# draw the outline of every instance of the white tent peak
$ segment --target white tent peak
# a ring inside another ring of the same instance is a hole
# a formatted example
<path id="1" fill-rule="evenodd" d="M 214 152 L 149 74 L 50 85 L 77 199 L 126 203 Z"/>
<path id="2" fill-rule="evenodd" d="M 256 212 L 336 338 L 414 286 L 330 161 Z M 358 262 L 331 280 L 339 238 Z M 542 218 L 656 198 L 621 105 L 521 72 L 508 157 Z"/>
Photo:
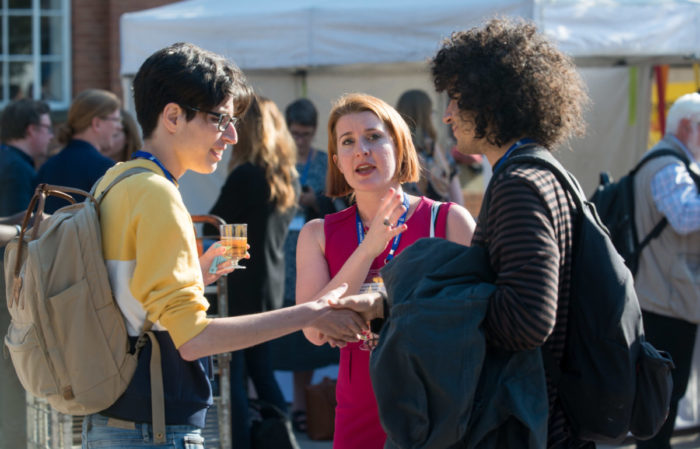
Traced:
<path id="1" fill-rule="evenodd" d="M 261 0 L 242 2 L 211 0 L 187 0 L 156 8 L 124 14 L 121 19 L 122 51 L 122 74 L 133 74 L 153 51 L 179 41 L 191 42 L 232 59 L 243 69 L 292 69 L 367 63 L 423 62 L 436 52 L 442 40 L 454 31 L 466 29 L 494 16 L 517 16 L 530 19 L 564 51 L 583 63 L 653 60 L 660 62 L 677 62 L 700 57 L 700 0 L 443 0 L 436 2 L 421 0 L 294 0 Z"/>
<path id="2" fill-rule="evenodd" d="M 122 51 L 122 74 L 133 74 L 153 51 L 179 41 L 188 41 L 230 58 L 244 69 L 304 68 L 362 63 L 413 62 L 426 60 L 436 52 L 442 40 L 454 31 L 477 25 L 486 17 L 506 15 L 532 17 L 534 4 L 529 0 L 493 0 L 483 1 L 443 0 L 439 3 L 411 0 L 356 0 L 352 2 L 332 0 L 260 0 L 252 2 L 222 2 L 218 0 L 188 0 L 148 10 L 124 14 L 121 19 Z"/>

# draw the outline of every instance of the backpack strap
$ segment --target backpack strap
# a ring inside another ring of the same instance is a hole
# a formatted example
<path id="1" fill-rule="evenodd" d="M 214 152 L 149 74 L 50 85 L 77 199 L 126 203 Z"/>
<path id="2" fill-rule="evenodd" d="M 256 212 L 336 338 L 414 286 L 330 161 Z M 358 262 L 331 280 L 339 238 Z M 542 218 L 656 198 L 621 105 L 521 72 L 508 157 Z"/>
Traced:
<path id="1" fill-rule="evenodd" d="M 153 172 L 145 167 L 133 167 L 128 169 L 121 173 L 110 183 L 105 188 L 96 199 L 96 204 L 99 206 L 110 189 L 123 180 L 133 175 L 144 172 Z M 98 186 L 104 177 L 101 177 L 94 183 L 91 189 L 90 194 L 91 197 L 95 198 L 94 196 Z M 99 213 L 99 207 L 98 208 L 98 215 Z"/>
<path id="2" fill-rule="evenodd" d="M 648 162 L 656 158 L 668 156 L 675 157 L 683 162 L 691 177 L 700 191 L 700 176 L 691 169 L 690 162 L 687 157 L 683 154 L 674 150 L 666 148 L 662 148 L 651 152 L 641 159 L 637 164 L 630 172 L 628 176 L 633 176 Z M 633 255 L 636 258 L 646 246 L 654 239 L 658 237 L 665 228 L 668 223 L 668 219 L 664 216 L 640 242 L 637 249 Z"/>
<path id="3" fill-rule="evenodd" d="M 582 188 L 578 182 L 546 148 L 536 145 L 529 145 L 523 147 L 515 152 L 503 163 L 498 168 L 492 175 L 491 179 L 488 184 L 482 205 L 483 218 L 479 217 L 486 225 L 490 201 L 492 184 L 499 174 L 507 167 L 514 164 L 519 164 L 532 163 L 546 168 L 554 174 L 566 191 L 570 193 L 578 210 L 583 210 L 585 204 L 591 204 L 586 198 Z M 601 226 L 605 227 L 596 212 L 595 216 L 596 220 Z"/>
<path id="4" fill-rule="evenodd" d="M 164 391 L 160 349 L 159 344 L 153 332 L 149 330 L 145 333 L 151 341 L 151 349 L 152 353 L 150 361 L 151 396 L 152 416 L 153 438 L 154 444 L 165 444 L 165 428 Z"/>
<path id="5" fill-rule="evenodd" d="M 433 238 L 434 236 L 435 238 L 435 226 L 440 208 L 443 203 L 438 201 L 434 201 L 431 205 L 431 209 L 430 230 L 429 237 Z"/>
<path id="6" fill-rule="evenodd" d="M 146 320 L 142 331 L 135 345 L 135 355 L 137 358 L 140 351 L 150 338 L 151 344 L 151 356 L 149 365 L 151 389 L 151 402 L 152 412 L 151 416 L 153 431 L 153 444 L 166 444 L 165 431 L 166 426 L 165 421 L 164 390 L 160 347 L 154 333 L 151 329 L 153 324 L 150 320 Z M 96 200 L 98 207 L 96 208 L 99 215 L 99 207 L 105 196 L 116 184 L 133 175 L 144 172 L 151 172 L 151 170 L 141 167 L 133 167 L 119 174 L 99 195 Z M 95 192 L 102 178 L 100 178 L 93 186 L 90 193 L 93 198 Z"/>
<path id="7" fill-rule="evenodd" d="M 584 207 L 589 206 L 589 210 L 595 211 L 595 207 L 587 200 L 581 187 L 578 182 L 546 148 L 533 145 L 522 148 L 514 153 L 493 174 L 489 186 L 499 173 L 510 165 L 531 163 L 548 169 L 557 179 L 565 190 L 570 193 L 579 212 L 578 217 L 579 222 L 584 221 Z M 554 385 L 558 385 L 562 377 L 561 366 L 556 363 L 553 355 L 547 346 L 542 345 L 541 352 L 544 366 Z M 490 195 L 486 194 L 482 207 L 486 218 L 490 200 Z M 598 215 L 596 210 L 592 215 L 601 229 L 608 232 Z M 487 188 L 487 193 L 491 190 Z"/>

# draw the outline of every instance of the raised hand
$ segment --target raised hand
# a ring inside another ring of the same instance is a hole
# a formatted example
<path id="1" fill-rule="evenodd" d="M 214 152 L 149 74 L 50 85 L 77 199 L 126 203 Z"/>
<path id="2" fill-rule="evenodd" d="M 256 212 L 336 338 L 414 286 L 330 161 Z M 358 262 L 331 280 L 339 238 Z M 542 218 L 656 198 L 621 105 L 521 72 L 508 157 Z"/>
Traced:
<path id="1" fill-rule="evenodd" d="M 379 207 L 370 224 L 362 244 L 373 257 L 376 257 L 383 252 L 388 243 L 395 237 L 407 229 L 407 225 L 396 226 L 399 219 L 406 210 L 402 203 L 402 195 L 398 193 L 393 187 L 382 198 Z"/>

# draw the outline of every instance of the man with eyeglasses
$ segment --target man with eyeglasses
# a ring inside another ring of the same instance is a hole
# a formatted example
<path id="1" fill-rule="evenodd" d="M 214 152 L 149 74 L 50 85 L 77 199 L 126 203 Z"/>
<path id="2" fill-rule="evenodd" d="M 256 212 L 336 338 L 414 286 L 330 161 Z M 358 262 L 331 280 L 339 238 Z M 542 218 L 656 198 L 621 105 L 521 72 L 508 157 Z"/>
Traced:
<path id="1" fill-rule="evenodd" d="M 134 174 L 114 186 L 100 204 L 103 251 L 115 299 L 123 313 L 132 344 L 136 341 L 147 319 L 151 322 L 160 348 L 165 408 L 164 426 L 152 416 L 149 360 L 152 345 L 149 340 L 141 351 L 137 369 L 126 391 L 113 405 L 99 413 L 86 416 L 83 423 L 83 448 L 94 446 L 120 448 L 151 447 L 168 442 L 169 447 L 198 449 L 205 447 L 201 431 L 205 424 L 207 408 L 212 404 L 209 356 L 253 346 L 306 327 L 313 327 L 339 341 L 356 341 L 356 335 L 367 327 L 360 316 L 348 310 L 332 310 L 327 302 L 345 292 L 343 286 L 307 304 L 256 314 L 223 318 L 207 318 L 208 303 L 203 295 L 204 285 L 233 270 L 228 263 L 220 265 L 215 273 L 209 273 L 214 256 L 223 254 L 224 247 L 212 247 L 199 259 L 192 222 L 178 189 L 178 181 L 188 169 L 206 175 L 214 171 L 228 147 L 236 143 L 235 117 L 244 114 L 253 93 L 240 69 L 222 57 L 188 43 L 178 43 L 157 51 L 143 63 L 133 81 L 134 104 L 144 139 L 143 147 L 131 160 L 109 169 L 95 191 L 98 196 L 120 173 L 139 166 L 148 171 Z"/>
<path id="2" fill-rule="evenodd" d="M 49 106 L 45 102 L 28 99 L 23 99 L 8 104 L 3 112 L 0 127 L 0 138 L 2 145 L 0 152 L 0 216 L 12 215 L 25 209 L 28 205 L 36 185 L 36 167 L 45 157 L 51 140 L 53 136 L 53 132 Z"/>
<path id="3" fill-rule="evenodd" d="M 49 107 L 45 102 L 29 99 L 21 99 L 8 104 L 4 110 L 0 122 L 0 217 L 14 215 L 26 209 L 32 196 L 36 183 L 36 166 L 46 155 L 53 133 Z M 26 447 L 26 431 L 25 394 L 9 358 L 3 358 L 0 362 L 0 438 L 7 447 Z M 10 318 L 5 302 L 5 291 L 4 276 L 0 276 L 0 328 L 3 332 L 9 326 Z M 0 272 L 4 272 L 2 258 L 0 258 Z M 0 255 L 4 251 L 0 242 Z"/>
<path id="4" fill-rule="evenodd" d="M 93 185 L 115 162 L 102 153 L 113 146 L 115 135 L 122 129 L 121 102 L 112 92 L 100 89 L 87 89 L 76 96 L 68 112 L 67 122 L 59 126 L 57 132 L 57 140 L 63 147 L 58 153 L 50 158 L 38 171 L 37 182 L 71 187 L 89 191 Z M 68 204 L 65 200 L 51 197 L 46 200 L 45 212 L 50 213 Z M 76 201 L 81 201 L 85 198 L 74 195 Z"/>

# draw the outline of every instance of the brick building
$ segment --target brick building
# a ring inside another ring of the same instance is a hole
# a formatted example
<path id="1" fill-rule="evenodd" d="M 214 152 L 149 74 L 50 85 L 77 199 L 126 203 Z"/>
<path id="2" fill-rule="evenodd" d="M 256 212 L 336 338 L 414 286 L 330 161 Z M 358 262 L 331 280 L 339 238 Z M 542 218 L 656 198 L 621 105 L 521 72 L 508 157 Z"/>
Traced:
<path id="1" fill-rule="evenodd" d="M 0 109 L 11 100 L 23 97 L 32 97 L 48 101 L 55 112 L 59 115 L 69 107 L 72 98 L 82 90 L 93 87 L 111 90 L 122 99 L 122 90 L 119 74 L 120 67 L 119 20 L 123 13 L 156 7 L 175 2 L 172 0 L 0 0 L 1 21 L 0 26 Z M 41 86 L 40 90 L 33 87 Z"/>

